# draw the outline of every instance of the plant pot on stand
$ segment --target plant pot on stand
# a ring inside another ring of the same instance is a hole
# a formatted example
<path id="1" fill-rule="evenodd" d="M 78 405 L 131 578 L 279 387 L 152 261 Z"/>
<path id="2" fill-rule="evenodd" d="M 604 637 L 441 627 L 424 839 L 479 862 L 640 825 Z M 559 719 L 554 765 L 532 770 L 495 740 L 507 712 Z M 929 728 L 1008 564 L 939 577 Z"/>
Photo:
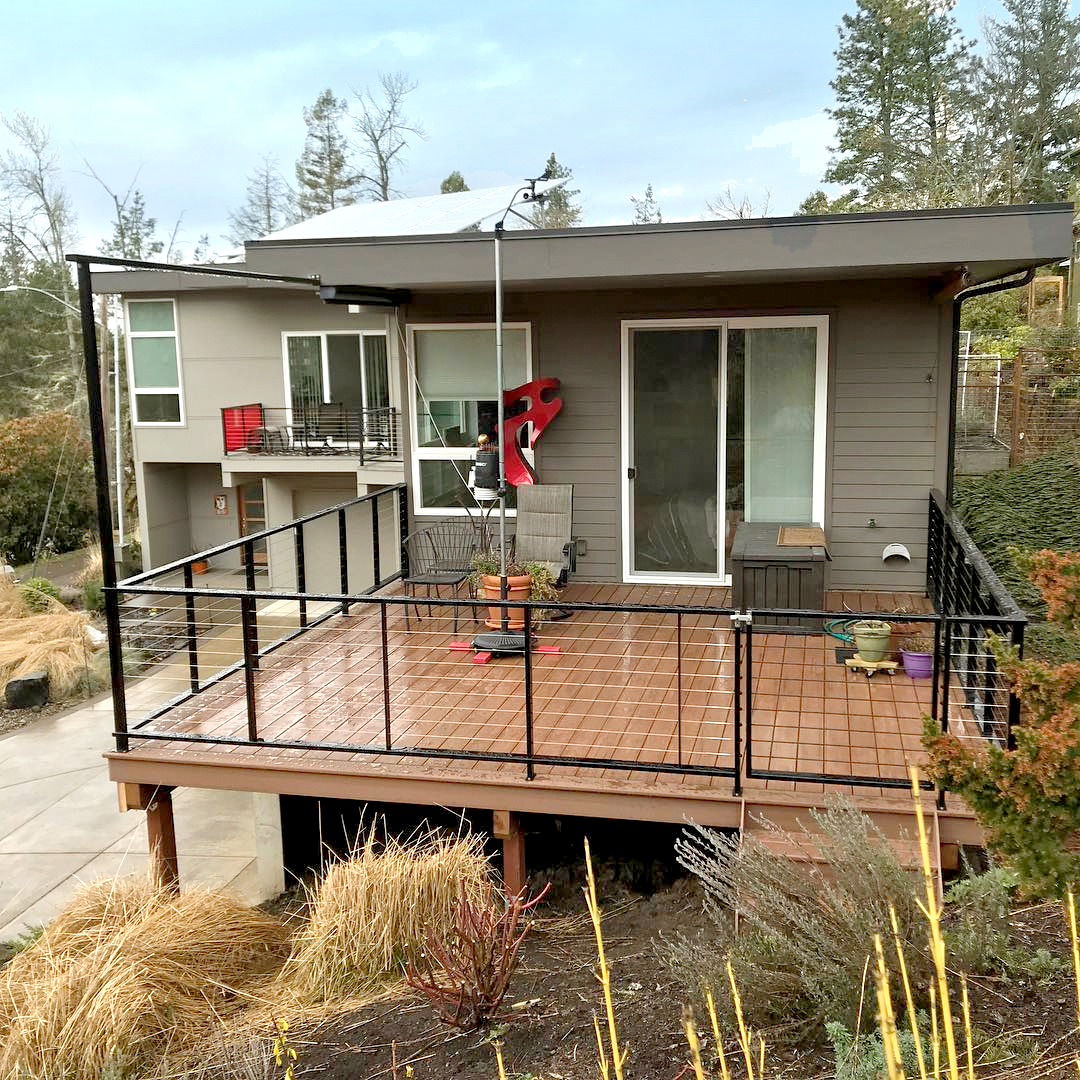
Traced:
<path id="1" fill-rule="evenodd" d="M 866 663 L 879 663 L 885 659 L 891 648 L 892 625 L 882 620 L 861 620 L 854 623 L 851 629 L 859 658 Z"/>

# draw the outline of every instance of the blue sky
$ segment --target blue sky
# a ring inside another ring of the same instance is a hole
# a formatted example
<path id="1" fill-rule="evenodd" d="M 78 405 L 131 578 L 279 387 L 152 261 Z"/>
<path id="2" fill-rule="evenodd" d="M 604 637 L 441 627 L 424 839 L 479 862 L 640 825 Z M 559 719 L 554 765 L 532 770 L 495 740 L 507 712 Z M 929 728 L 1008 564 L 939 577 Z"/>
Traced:
<path id="1" fill-rule="evenodd" d="M 760 203 L 768 189 L 772 214 L 788 214 L 819 183 L 833 129 L 822 110 L 830 104 L 837 23 L 855 0 L 781 0 L 648 3 L 515 3 L 307 4 L 277 0 L 191 0 L 178 4 L 60 0 L 47 6 L 48 27 L 42 27 L 42 10 L 26 3 L 6 4 L 0 21 L 6 48 L 0 75 L 0 113 L 25 112 L 49 127 L 77 208 L 84 248 L 93 248 L 108 227 L 109 199 L 86 175 L 84 159 L 115 189 L 125 190 L 137 174 L 149 211 L 170 227 L 182 215 L 181 235 L 189 244 L 203 231 L 220 250 L 228 209 L 242 203 L 246 176 L 264 153 L 274 153 L 289 177 L 305 137 L 301 111 L 328 85 L 341 97 L 376 81 L 379 71 L 403 70 L 420 84 L 409 103 L 430 137 L 414 145 L 397 184 L 406 195 L 432 193 L 446 174 L 458 168 L 472 187 L 508 183 L 540 171 L 550 150 L 573 169 L 588 225 L 630 220 L 629 197 L 652 183 L 666 219 L 698 218 L 709 199 L 728 186 Z M 961 0 L 956 13 L 968 34 L 977 36 L 980 15 L 1001 15 L 998 0 Z"/>

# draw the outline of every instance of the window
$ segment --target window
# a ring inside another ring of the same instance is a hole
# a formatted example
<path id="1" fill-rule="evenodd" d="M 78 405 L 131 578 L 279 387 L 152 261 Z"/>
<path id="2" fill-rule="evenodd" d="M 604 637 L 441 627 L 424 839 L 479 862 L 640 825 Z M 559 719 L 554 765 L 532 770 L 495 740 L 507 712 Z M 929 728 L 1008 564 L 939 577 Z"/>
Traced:
<path id="1" fill-rule="evenodd" d="M 388 409 L 391 404 L 386 334 L 382 332 L 326 332 L 322 333 L 285 333 L 284 338 L 286 385 L 289 407 L 295 413 L 310 413 L 322 405 L 334 404 L 346 410 L 358 413 L 363 410 Z"/>
<path id="2" fill-rule="evenodd" d="M 171 300 L 127 301 L 127 320 L 130 364 L 129 375 L 133 398 L 134 420 L 137 425 L 184 424 L 175 303 Z"/>
<path id="3" fill-rule="evenodd" d="M 479 435 L 484 434 L 496 443 L 497 427 L 497 385 L 495 331 L 491 325 L 457 325 L 417 326 L 410 328 L 413 365 L 411 373 L 414 507 L 417 513 L 434 515 L 465 514 L 464 505 L 476 506 L 466 486 Z M 503 324 L 503 365 L 505 389 L 520 386 L 532 377 L 530 324 Z"/>

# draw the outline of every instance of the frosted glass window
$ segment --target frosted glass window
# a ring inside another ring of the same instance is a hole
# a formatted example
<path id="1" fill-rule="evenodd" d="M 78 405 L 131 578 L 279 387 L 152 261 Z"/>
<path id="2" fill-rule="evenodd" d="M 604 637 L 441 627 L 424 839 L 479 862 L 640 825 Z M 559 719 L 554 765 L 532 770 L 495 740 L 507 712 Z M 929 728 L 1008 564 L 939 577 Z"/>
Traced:
<path id="1" fill-rule="evenodd" d="M 133 332 L 173 332 L 175 328 L 173 305 L 171 301 L 137 301 L 128 303 L 129 329 Z"/>
<path id="2" fill-rule="evenodd" d="M 430 400 L 490 399 L 496 397 L 496 354 L 494 329 L 417 330 L 415 334 L 416 369 L 420 392 Z M 511 388 L 527 382 L 527 353 L 526 332 L 524 328 L 504 329 L 503 338 L 504 387 Z"/>
<path id="3" fill-rule="evenodd" d="M 135 388 L 169 388 L 178 386 L 176 346 L 175 337 L 157 337 L 133 338 L 131 344 Z"/>
<path id="4" fill-rule="evenodd" d="M 817 332 L 815 327 L 784 327 L 731 331 L 743 336 L 745 400 L 744 427 L 745 453 L 745 514 L 748 521 L 800 523 L 813 521 L 815 418 L 815 391 L 817 356 Z"/>

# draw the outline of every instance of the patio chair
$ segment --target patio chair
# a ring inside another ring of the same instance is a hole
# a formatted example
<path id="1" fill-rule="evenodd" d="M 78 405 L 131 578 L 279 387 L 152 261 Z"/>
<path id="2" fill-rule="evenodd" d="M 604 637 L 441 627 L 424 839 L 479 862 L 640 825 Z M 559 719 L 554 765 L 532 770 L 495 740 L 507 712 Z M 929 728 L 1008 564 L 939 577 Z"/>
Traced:
<path id="1" fill-rule="evenodd" d="M 417 587 L 425 587 L 428 599 L 434 587 L 436 597 L 442 596 L 440 590 L 443 586 L 453 589 L 452 597 L 457 600 L 462 585 L 467 584 L 472 570 L 472 558 L 478 549 L 479 535 L 471 521 L 447 521 L 419 529 L 405 539 L 404 544 L 408 559 L 409 573 L 403 580 L 407 597 L 417 599 Z M 453 632 L 458 630 L 458 607 L 453 607 Z M 409 629 L 409 604 L 405 604 L 405 626 Z M 419 603 L 413 605 L 419 615 Z M 432 606 L 428 603 L 428 616 Z"/>
<path id="2" fill-rule="evenodd" d="M 576 546 L 572 536 L 572 519 L 573 485 L 522 485 L 517 488 L 517 519 L 514 546 L 514 559 L 520 563 L 538 563 L 544 565 L 551 573 L 557 587 L 566 585 L 568 575 L 576 569 Z M 566 617 L 571 612 L 563 611 L 553 618 Z"/>

